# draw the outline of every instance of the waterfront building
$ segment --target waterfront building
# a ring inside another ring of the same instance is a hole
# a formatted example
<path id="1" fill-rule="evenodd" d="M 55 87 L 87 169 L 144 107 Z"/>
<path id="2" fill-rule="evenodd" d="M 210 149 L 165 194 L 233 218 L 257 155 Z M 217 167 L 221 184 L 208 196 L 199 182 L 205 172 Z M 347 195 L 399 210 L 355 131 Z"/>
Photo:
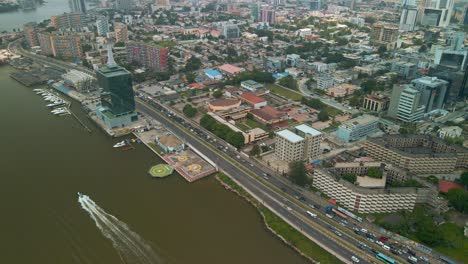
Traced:
<path id="1" fill-rule="evenodd" d="M 416 203 L 429 203 L 431 206 L 435 201 L 434 196 L 437 197 L 437 193 L 431 192 L 430 188 L 396 188 L 374 187 L 373 188 L 361 186 L 365 182 L 376 180 L 361 174 L 357 178 L 362 181 L 355 185 L 337 176 L 335 173 L 321 169 L 314 169 L 312 185 L 339 203 L 346 208 L 361 213 L 385 213 L 396 212 L 402 210 L 407 210 L 412 211 Z M 389 167 L 385 170 L 391 170 Z M 389 173 L 385 171 L 384 174 Z"/>
<path id="2" fill-rule="evenodd" d="M 114 60 L 111 46 L 109 46 L 107 64 L 96 71 L 98 86 L 101 92 L 101 105 L 96 111 L 98 118 L 105 124 L 108 129 L 112 129 L 121 128 L 129 125 L 138 119 L 138 117 L 135 111 L 135 104 L 131 73 L 124 68 L 116 64 Z"/>
<path id="3" fill-rule="evenodd" d="M 319 155 L 321 154 L 320 145 L 322 138 L 322 133 L 314 129 L 307 125 L 303 124 L 295 127 L 294 132 L 286 129 L 276 132 L 275 145 L 275 154 L 278 159 L 290 162 L 295 161 L 305 161 L 309 162 L 318 159 Z"/>
<path id="4" fill-rule="evenodd" d="M 47 55 L 51 55 L 55 57 L 71 58 L 77 60 L 77 61 L 82 59 L 83 55 L 80 36 L 73 34 L 55 33 L 51 33 L 43 32 L 38 34 L 39 42 L 41 49 L 42 54 Z"/>
<path id="5" fill-rule="evenodd" d="M 85 0 L 69 0 L 69 7 L 70 5 L 71 12 L 76 13 L 86 13 L 86 9 Z"/>
<path id="6" fill-rule="evenodd" d="M 86 24 L 87 23 L 85 14 L 80 13 L 64 13 L 64 14 L 53 16 L 51 18 L 51 24 L 58 30 L 65 31 L 67 30 L 80 31 Z"/>
<path id="7" fill-rule="evenodd" d="M 77 91 L 82 92 L 89 92 L 96 89 L 96 79 L 92 76 L 86 73 L 80 71 L 74 70 L 70 70 L 70 71 L 62 75 L 62 77 L 65 83 L 75 88 Z"/>
<path id="8" fill-rule="evenodd" d="M 107 36 L 107 35 L 109 32 L 109 24 L 107 18 L 103 17 L 101 18 L 96 20 L 96 22 L 97 32 L 99 36 Z"/>
<path id="9" fill-rule="evenodd" d="M 342 123 L 339 127 L 337 133 L 337 138 L 346 143 L 364 138 L 369 135 L 377 131 L 378 131 L 379 122 L 379 118 L 371 115 L 364 115 L 348 120 Z"/>
<path id="10" fill-rule="evenodd" d="M 126 24 L 120 23 L 115 23 L 114 26 L 115 36 L 116 42 L 126 43 L 129 40 L 128 35 L 128 29 Z"/>
<path id="11" fill-rule="evenodd" d="M 283 160 L 289 162 L 298 161 L 302 160 L 303 156 L 304 146 L 304 138 L 301 137 L 287 129 L 276 132 L 275 143 L 275 155 L 279 160 Z"/>
<path id="12" fill-rule="evenodd" d="M 130 63 L 135 62 L 153 71 L 163 72 L 168 70 L 168 65 L 169 49 L 161 47 L 153 44 L 141 42 L 130 42 L 126 44 L 127 58 L 127 62 Z"/>
<path id="13" fill-rule="evenodd" d="M 37 29 L 37 23 L 33 22 L 30 22 L 23 25 L 23 31 L 27 42 L 30 48 L 31 47 L 39 46 L 38 32 Z"/>
<path id="14" fill-rule="evenodd" d="M 369 139 L 363 145 L 367 155 L 377 160 L 388 162 L 394 165 L 407 170 L 412 173 L 419 174 L 438 174 L 451 173 L 457 169 L 468 168 L 468 150 L 460 146 L 447 143 L 441 139 L 428 135 L 405 135 L 398 134 L 394 135 L 387 135 L 384 137 Z"/>

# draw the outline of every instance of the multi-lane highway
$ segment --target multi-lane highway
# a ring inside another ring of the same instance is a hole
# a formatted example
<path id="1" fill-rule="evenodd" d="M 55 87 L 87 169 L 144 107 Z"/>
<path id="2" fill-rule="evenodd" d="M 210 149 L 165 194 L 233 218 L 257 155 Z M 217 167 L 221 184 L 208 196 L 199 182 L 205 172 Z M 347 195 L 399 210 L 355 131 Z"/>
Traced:
<path id="1" fill-rule="evenodd" d="M 351 263 L 351 256 L 356 255 L 356 256 L 363 255 L 355 245 L 358 242 L 353 238 L 341 233 L 341 237 L 334 237 L 327 234 L 333 232 L 332 227 L 324 223 L 318 219 L 313 219 L 308 216 L 304 209 L 295 203 L 286 199 L 281 195 L 265 185 L 259 180 L 253 177 L 246 172 L 246 168 L 233 163 L 206 145 L 211 141 L 202 141 L 181 127 L 187 127 L 184 120 L 178 118 L 154 102 L 148 101 L 144 101 L 137 99 L 137 110 L 157 120 L 173 132 L 203 153 L 218 165 L 219 169 L 232 177 L 266 206 L 277 213 L 284 219 L 325 248 L 337 255 L 344 262 Z M 282 182 L 272 177 L 268 177 L 264 176 L 270 184 L 277 186 L 282 189 L 291 188 Z M 247 165 L 256 174 L 261 177 L 264 173 L 248 162 Z M 308 223 L 315 220 L 315 224 L 330 230 L 326 234 L 323 230 L 318 230 Z M 360 263 L 371 263 L 361 258 Z M 348 246 L 342 246 L 344 242 L 348 243 Z M 178 126 L 174 122 L 180 123 Z"/>

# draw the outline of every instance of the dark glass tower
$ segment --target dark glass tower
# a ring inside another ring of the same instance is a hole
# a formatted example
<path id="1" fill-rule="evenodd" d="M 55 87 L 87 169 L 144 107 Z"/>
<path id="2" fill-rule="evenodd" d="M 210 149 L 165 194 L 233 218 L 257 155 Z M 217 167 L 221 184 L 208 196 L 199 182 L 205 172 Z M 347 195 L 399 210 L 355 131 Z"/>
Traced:
<path id="1" fill-rule="evenodd" d="M 132 80 L 131 73 L 124 68 L 117 65 L 113 58 L 112 50 L 109 45 L 108 56 L 108 60 L 107 65 L 96 71 L 99 87 L 101 90 L 101 105 L 106 108 L 116 117 L 134 112 L 135 108 L 134 92 L 132 86 Z"/>

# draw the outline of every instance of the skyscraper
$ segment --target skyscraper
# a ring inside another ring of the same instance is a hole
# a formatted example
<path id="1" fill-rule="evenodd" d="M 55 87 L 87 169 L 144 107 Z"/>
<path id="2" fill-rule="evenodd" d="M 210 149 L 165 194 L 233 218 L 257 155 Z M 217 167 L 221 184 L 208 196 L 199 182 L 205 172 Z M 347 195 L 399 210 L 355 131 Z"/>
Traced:
<path id="1" fill-rule="evenodd" d="M 111 46 L 109 44 L 108 49 L 108 59 L 107 64 L 96 71 L 98 81 L 98 85 L 101 92 L 101 107 L 98 108 L 96 112 L 99 118 L 105 123 L 107 127 L 113 129 L 126 126 L 132 122 L 137 120 L 137 116 L 135 112 L 135 104 L 131 73 L 124 68 L 119 66 L 114 60 Z"/>
<path id="2" fill-rule="evenodd" d="M 448 82 L 444 80 L 433 77 L 425 76 L 412 81 L 412 85 L 413 85 L 415 89 L 421 93 L 421 103 L 425 108 L 425 112 L 429 112 L 436 109 L 442 109 L 445 99 L 447 91 Z"/>
<path id="3" fill-rule="evenodd" d="M 86 13 L 86 9 L 85 2 L 84 0 L 69 0 L 69 4 L 71 11 L 71 12 L 76 13 Z"/>
<path id="4" fill-rule="evenodd" d="M 260 14 L 260 22 L 264 22 L 270 24 L 270 25 L 275 24 L 276 19 L 276 15 L 275 10 L 274 10 L 267 6 L 268 7 L 262 7 Z"/>
<path id="5" fill-rule="evenodd" d="M 106 36 L 109 31 L 109 25 L 107 19 L 108 18 L 102 17 L 104 18 L 97 19 L 96 22 L 97 32 L 99 36 Z"/>
<path id="6" fill-rule="evenodd" d="M 31 47 L 35 46 L 39 46 L 39 42 L 37 32 L 37 24 L 34 22 L 31 22 L 24 24 L 23 29 L 24 34 L 29 46 Z"/>
<path id="7" fill-rule="evenodd" d="M 131 10 L 133 7 L 133 0 L 118 0 L 115 2 L 116 8 L 116 9 L 123 10 Z"/>
<path id="8" fill-rule="evenodd" d="M 422 12 L 421 21 L 421 25 L 440 27 L 447 27 L 450 23 L 451 18 L 454 6 L 454 0 L 423 0 L 421 4 L 420 8 Z"/>
<path id="9" fill-rule="evenodd" d="M 418 11 L 416 7 L 410 6 L 404 6 L 401 14 L 399 28 L 400 30 L 410 32 L 408 31 L 413 31 L 415 28 L 416 23 L 418 15 Z"/>
<path id="10" fill-rule="evenodd" d="M 421 103 L 421 92 L 417 90 L 407 87 L 402 92 L 400 96 L 398 105 L 397 118 L 402 121 L 407 122 L 413 122 L 418 120 L 422 118 L 424 114 L 424 107 Z"/>

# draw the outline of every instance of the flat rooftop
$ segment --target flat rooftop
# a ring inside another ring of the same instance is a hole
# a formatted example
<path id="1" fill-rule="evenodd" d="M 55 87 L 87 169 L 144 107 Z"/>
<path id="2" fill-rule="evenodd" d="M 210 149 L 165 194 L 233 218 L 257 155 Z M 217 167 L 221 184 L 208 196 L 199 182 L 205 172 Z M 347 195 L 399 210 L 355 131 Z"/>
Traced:
<path id="1" fill-rule="evenodd" d="M 302 124 L 297 126 L 294 128 L 306 134 L 312 135 L 313 136 L 317 136 L 322 134 L 322 133 L 315 129 L 305 124 Z"/>
<path id="2" fill-rule="evenodd" d="M 302 137 L 286 129 L 281 131 L 280 131 L 276 133 L 278 136 L 282 137 L 291 142 L 294 143 L 300 142 L 301 141 L 305 139 Z"/>

